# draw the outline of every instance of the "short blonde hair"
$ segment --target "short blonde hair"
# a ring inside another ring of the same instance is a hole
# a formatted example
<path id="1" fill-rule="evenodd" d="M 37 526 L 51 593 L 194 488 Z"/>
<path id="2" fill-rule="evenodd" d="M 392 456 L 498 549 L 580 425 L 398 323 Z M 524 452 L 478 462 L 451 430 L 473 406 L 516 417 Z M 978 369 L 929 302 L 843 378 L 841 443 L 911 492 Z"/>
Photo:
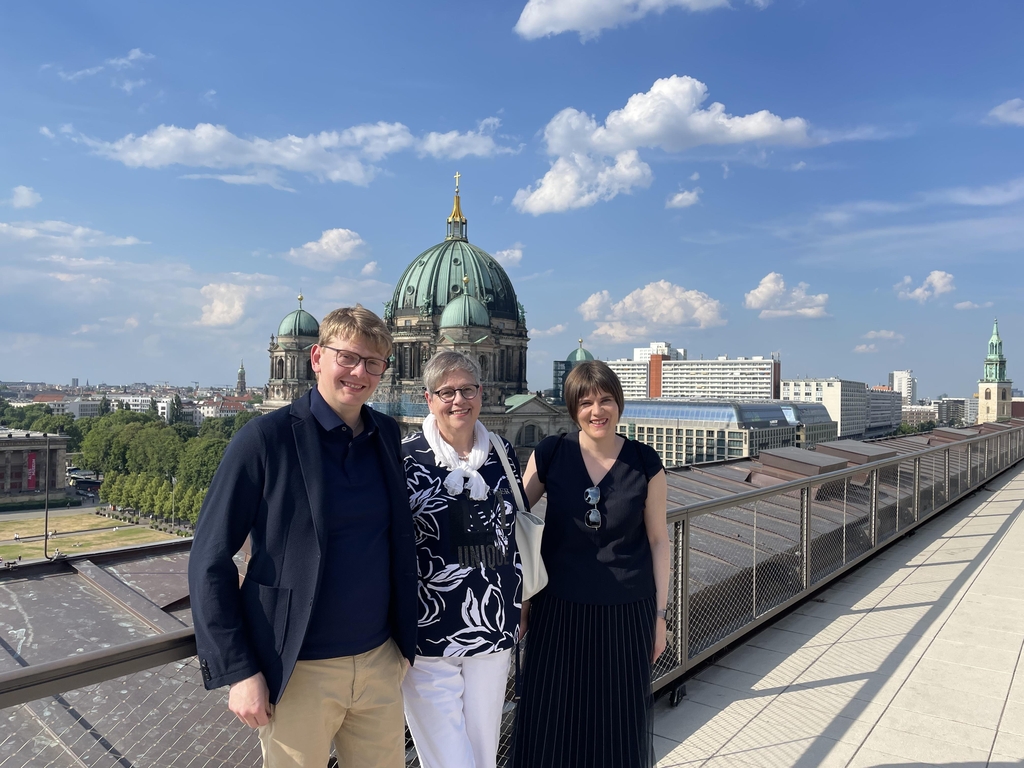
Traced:
<path id="1" fill-rule="evenodd" d="M 324 346 L 330 343 L 332 339 L 359 339 L 375 350 L 382 358 L 387 359 L 391 353 L 393 342 L 392 335 L 381 318 L 358 303 L 353 307 L 344 307 L 333 310 L 324 318 L 319 327 L 319 345 Z"/>
<path id="2" fill-rule="evenodd" d="M 614 399 L 618 408 L 618 416 L 621 417 L 624 407 L 624 396 L 620 381 L 615 373 L 605 362 L 597 360 L 578 362 L 572 368 L 564 381 L 564 397 L 570 417 L 579 427 L 578 414 L 580 400 L 587 396 L 593 396 L 600 392 L 609 393 Z"/>

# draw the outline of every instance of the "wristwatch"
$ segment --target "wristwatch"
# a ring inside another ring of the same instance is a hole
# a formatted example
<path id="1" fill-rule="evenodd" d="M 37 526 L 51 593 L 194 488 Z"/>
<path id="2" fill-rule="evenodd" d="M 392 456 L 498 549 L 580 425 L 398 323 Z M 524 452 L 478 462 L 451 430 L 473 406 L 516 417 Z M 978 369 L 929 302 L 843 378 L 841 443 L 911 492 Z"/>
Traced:
<path id="1" fill-rule="evenodd" d="M 666 609 L 658 609 L 656 612 L 656 618 L 660 618 L 665 619 L 667 614 L 667 613 Z"/>

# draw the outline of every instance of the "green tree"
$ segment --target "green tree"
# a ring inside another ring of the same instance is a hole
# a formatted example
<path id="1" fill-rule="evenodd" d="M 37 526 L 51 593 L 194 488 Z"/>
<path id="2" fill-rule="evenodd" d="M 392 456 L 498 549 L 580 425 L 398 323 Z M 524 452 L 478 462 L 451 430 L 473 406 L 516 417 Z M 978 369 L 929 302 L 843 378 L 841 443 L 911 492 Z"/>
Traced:
<path id="1" fill-rule="evenodd" d="M 199 438 L 218 438 L 229 439 L 232 434 L 232 428 L 234 421 L 234 417 L 220 417 L 216 418 L 207 418 L 203 420 L 199 430 Z"/>
<path id="2" fill-rule="evenodd" d="M 151 396 L 149 406 L 147 412 L 149 415 L 159 417 L 159 411 L 156 398 Z"/>
<path id="3" fill-rule="evenodd" d="M 82 433 L 72 414 L 64 415 L 51 415 L 39 417 L 30 426 L 30 430 L 50 434 L 64 433 L 69 439 L 67 448 L 68 452 L 77 452 L 81 447 Z"/>
<path id="4" fill-rule="evenodd" d="M 220 438 L 207 438 L 199 437 L 188 442 L 182 453 L 177 476 L 181 486 L 192 488 L 201 488 L 208 487 L 219 464 L 227 444 L 227 440 Z"/>
<path id="5" fill-rule="evenodd" d="M 162 477 L 155 475 L 150 477 L 143 475 L 150 478 L 144 484 L 140 494 L 139 507 L 140 510 L 151 515 L 156 512 L 157 504 L 157 499 L 160 489 L 165 481 Z"/>
<path id="6" fill-rule="evenodd" d="M 105 476 L 100 488 L 99 493 L 100 499 L 112 504 L 120 505 L 120 488 L 122 481 L 122 475 L 115 473 L 110 473 Z"/>
<path id="7" fill-rule="evenodd" d="M 144 426 L 133 435 L 126 452 L 126 463 L 128 471 L 153 473 L 168 478 L 174 474 L 180 460 L 182 441 L 175 430 L 158 421 Z"/>
<path id="8" fill-rule="evenodd" d="M 194 524 L 196 518 L 192 518 L 192 509 L 196 494 L 196 489 L 189 487 L 176 498 L 177 516 L 184 520 L 188 520 Z"/>
<path id="9" fill-rule="evenodd" d="M 163 480 L 155 496 L 153 513 L 162 518 L 169 518 L 171 514 L 172 497 L 171 494 L 171 483 L 167 480 Z"/>
<path id="10" fill-rule="evenodd" d="M 109 414 L 111 411 L 110 401 L 108 399 L 105 394 L 101 398 L 99 406 L 99 415 L 102 416 Z"/>
<path id="11" fill-rule="evenodd" d="M 198 428 L 194 426 L 191 422 L 179 421 L 170 426 L 183 442 L 185 442 L 198 436 Z"/>
<path id="12" fill-rule="evenodd" d="M 260 415 L 258 412 L 244 411 L 235 415 L 231 438 L 247 423 Z"/>
<path id="13" fill-rule="evenodd" d="M 27 430 L 38 419 L 44 416 L 52 415 L 52 409 L 47 405 L 40 403 L 34 403 L 25 407 L 17 408 L 10 406 L 5 409 L 3 413 L 3 422 L 10 428 Z"/>
<path id="14" fill-rule="evenodd" d="M 203 503 L 209 489 L 205 487 L 194 495 L 189 512 L 189 520 L 194 526 L 197 521 L 202 508 Z"/>
<path id="15" fill-rule="evenodd" d="M 100 417 L 82 441 L 81 452 L 81 466 L 96 471 L 101 471 L 107 474 L 114 470 L 108 469 L 108 464 L 114 439 L 116 435 L 114 427 L 110 422 L 108 417 Z"/>

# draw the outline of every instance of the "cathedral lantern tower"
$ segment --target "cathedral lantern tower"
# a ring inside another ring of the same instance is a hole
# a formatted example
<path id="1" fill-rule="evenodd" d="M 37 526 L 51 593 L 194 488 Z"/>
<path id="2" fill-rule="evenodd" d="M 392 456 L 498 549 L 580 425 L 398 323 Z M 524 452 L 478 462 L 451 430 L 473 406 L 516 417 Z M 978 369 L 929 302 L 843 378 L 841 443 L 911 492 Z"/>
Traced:
<path id="1" fill-rule="evenodd" d="M 446 221 L 446 238 L 414 258 L 398 281 L 391 300 L 385 303 L 384 319 L 394 338 L 393 364 L 385 374 L 373 398 L 374 407 L 394 415 L 406 431 L 417 428 L 427 412 L 423 398 L 422 369 L 427 360 L 439 349 L 452 349 L 471 356 L 480 364 L 483 386 L 481 420 L 490 429 L 504 435 L 506 428 L 506 399 L 527 392 L 526 361 L 528 338 L 525 315 L 507 273 L 493 257 L 468 241 L 468 223 L 461 207 L 459 181 L 462 175 L 457 173 L 453 207 Z"/>
<path id="2" fill-rule="evenodd" d="M 1012 382 L 1006 375 L 1006 359 L 1003 354 L 1003 346 L 998 327 L 998 321 L 995 319 L 992 333 L 988 345 L 988 351 L 984 365 L 984 376 L 979 382 L 978 424 L 982 423 L 1009 420 L 1011 416 Z"/>
<path id="3" fill-rule="evenodd" d="M 247 390 L 246 385 L 246 376 L 244 366 L 244 361 L 240 361 L 240 368 L 238 369 L 236 387 L 236 394 L 240 397 L 245 395 Z"/>

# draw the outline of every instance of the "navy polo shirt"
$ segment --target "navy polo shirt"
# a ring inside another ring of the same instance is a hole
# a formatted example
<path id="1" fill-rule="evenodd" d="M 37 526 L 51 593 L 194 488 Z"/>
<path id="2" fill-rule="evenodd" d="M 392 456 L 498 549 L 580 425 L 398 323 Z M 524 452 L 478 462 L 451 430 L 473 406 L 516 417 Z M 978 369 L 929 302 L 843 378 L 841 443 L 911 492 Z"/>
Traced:
<path id="1" fill-rule="evenodd" d="M 351 428 L 332 410 L 315 386 L 311 391 L 311 410 L 318 424 L 323 465 L 325 516 L 327 524 L 327 546 L 324 568 L 317 596 L 299 658 L 305 660 L 350 656 L 374 649 L 389 639 L 390 559 L 390 511 L 385 476 L 377 446 L 379 438 L 370 410 L 364 406 L 361 413 L 364 431 L 354 438 Z"/>

